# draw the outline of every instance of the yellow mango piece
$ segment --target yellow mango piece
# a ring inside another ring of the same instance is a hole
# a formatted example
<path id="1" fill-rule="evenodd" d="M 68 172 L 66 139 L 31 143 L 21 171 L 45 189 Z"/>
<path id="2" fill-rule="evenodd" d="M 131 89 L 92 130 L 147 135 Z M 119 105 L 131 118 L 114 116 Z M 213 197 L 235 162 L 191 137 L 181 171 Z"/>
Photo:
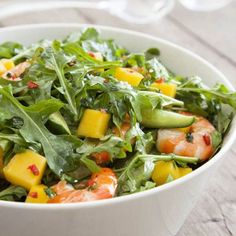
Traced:
<path id="1" fill-rule="evenodd" d="M 179 171 L 180 177 L 184 176 L 192 172 L 192 168 L 187 167 L 185 168 L 179 167 Z"/>
<path id="2" fill-rule="evenodd" d="M 77 131 L 78 136 L 83 136 L 93 138 L 102 138 L 105 134 L 107 130 L 110 118 L 110 114 L 101 111 L 89 109 L 86 109 L 83 115 L 78 128 Z"/>
<path id="3" fill-rule="evenodd" d="M 174 98 L 176 94 L 176 86 L 177 88 L 176 84 L 168 83 L 154 83 L 150 85 L 152 86 L 151 87 L 159 89 L 161 93 L 167 96 L 172 97 Z"/>
<path id="4" fill-rule="evenodd" d="M 13 157 L 7 165 L 3 168 L 3 172 L 5 177 L 8 181 L 14 185 L 18 185 L 23 187 L 29 190 L 32 186 L 40 184 L 42 176 L 43 176 L 46 166 L 46 159 L 42 156 L 30 150 L 26 150 L 25 152 L 17 154 Z"/>
<path id="5" fill-rule="evenodd" d="M 186 134 L 190 132 L 191 126 L 187 126 L 189 127 L 177 128 L 176 129 L 176 130 L 186 133 Z"/>
<path id="6" fill-rule="evenodd" d="M 36 186 L 32 186 L 25 201 L 27 203 L 48 203 L 46 202 L 50 199 L 49 198 L 45 192 L 45 189 L 48 187 L 44 185 L 34 185 Z"/>
<path id="7" fill-rule="evenodd" d="M 119 67 L 115 69 L 114 77 L 118 80 L 126 82 L 135 87 L 137 87 L 143 78 L 144 78 L 143 75 L 134 70 L 130 68 L 123 68 Z"/>
<path id="8" fill-rule="evenodd" d="M 3 63 L 0 61 L 0 76 L 2 76 L 7 70 Z"/>
<path id="9" fill-rule="evenodd" d="M 1 63 L 5 66 L 6 70 L 10 70 L 15 67 L 14 61 L 10 59 L 3 59 L 2 58 Z"/>
<path id="10" fill-rule="evenodd" d="M 158 161 L 155 165 L 152 175 L 152 179 L 158 186 L 166 183 L 167 181 L 169 176 L 174 179 L 176 179 L 180 177 L 179 174 L 179 169 L 174 162 L 175 161 Z"/>

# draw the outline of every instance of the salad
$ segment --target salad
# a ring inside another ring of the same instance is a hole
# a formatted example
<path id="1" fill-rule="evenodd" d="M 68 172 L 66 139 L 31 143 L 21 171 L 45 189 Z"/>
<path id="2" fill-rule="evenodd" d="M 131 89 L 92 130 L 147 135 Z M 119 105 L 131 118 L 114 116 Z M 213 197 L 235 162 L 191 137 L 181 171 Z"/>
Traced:
<path id="1" fill-rule="evenodd" d="M 162 64 L 159 57 L 161 52 L 155 47 L 140 53 L 133 53 L 109 39 L 102 39 L 97 30 L 93 28 L 88 28 L 81 32 L 72 34 L 63 40 L 44 40 L 26 47 L 16 42 L 6 42 L 0 45 L 0 200 L 15 201 L 30 203 L 66 203 L 92 201 L 136 193 L 157 187 L 175 180 L 190 173 L 213 157 L 219 150 L 233 118 L 236 107 L 236 93 L 229 91 L 224 84 L 217 84 L 209 89 L 198 76 L 184 77 L 176 75 Z"/>

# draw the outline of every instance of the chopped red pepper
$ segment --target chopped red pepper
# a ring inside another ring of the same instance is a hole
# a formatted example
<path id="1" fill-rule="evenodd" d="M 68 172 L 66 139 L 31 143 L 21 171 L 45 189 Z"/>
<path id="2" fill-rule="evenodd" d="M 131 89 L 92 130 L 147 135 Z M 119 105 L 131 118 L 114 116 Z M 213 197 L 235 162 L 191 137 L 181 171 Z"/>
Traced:
<path id="1" fill-rule="evenodd" d="M 203 137 L 203 139 L 206 145 L 209 146 L 211 144 L 211 140 L 209 135 L 208 134 L 204 134 Z"/>
<path id="2" fill-rule="evenodd" d="M 158 79 L 154 82 L 157 83 L 164 83 L 164 79 L 162 78 Z"/>
<path id="3" fill-rule="evenodd" d="M 91 155 L 95 160 L 98 165 L 103 164 L 109 161 L 110 161 L 110 156 L 108 152 L 106 151 L 101 151 L 103 152 L 95 153 L 94 153 Z"/>
<path id="4" fill-rule="evenodd" d="M 38 198 L 38 193 L 36 192 L 30 192 L 29 195 L 31 198 Z"/>
<path id="5" fill-rule="evenodd" d="M 40 175 L 39 174 L 39 170 L 35 164 L 33 164 L 29 166 L 28 166 L 27 170 L 28 169 L 36 176 Z"/>
<path id="6" fill-rule="evenodd" d="M 27 85 L 29 89 L 37 89 L 39 86 L 36 82 L 30 81 L 28 81 Z"/>
<path id="7" fill-rule="evenodd" d="M 91 186 L 95 185 L 96 182 L 94 180 L 90 179 L 87 181 L 87 186 L 89 187 L 93 187 Z"/>
<path id="8" fill-rule="evenodd" d="M 94 58 L 96 58 L 95 54 L 92 52 L 90 51 L 88 52 L 89 56 L 90 56 Z"/>

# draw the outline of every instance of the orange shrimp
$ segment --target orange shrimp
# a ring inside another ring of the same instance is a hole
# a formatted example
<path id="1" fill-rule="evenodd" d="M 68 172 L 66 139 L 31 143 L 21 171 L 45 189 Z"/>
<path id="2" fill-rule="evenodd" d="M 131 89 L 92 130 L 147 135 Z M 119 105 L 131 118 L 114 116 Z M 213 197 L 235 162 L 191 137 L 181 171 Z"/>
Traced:
<path id="1" fill-rule="evenodd" d="M 158 150 L 162 153 L 173 153 L 177 155 L 193 157 L 197 157 L 202 160 L 206 160 L 210 158 L 214 151 L 214 148 L 212 142 L 212 134 L 215 130 L 214 126 L 206 119 L 200 116 L 196 116 L 196 121 L 189 127 L 187 129 L 187 134 L 184 129 L 162 129 L 158 130 L 157 142 L 156 145 Z M 192 114 L 185 112 L 184 115 L 192 115 Z"/>
<path id="2" fill-rule="evenodd" d="M 100 172 L 92 174 L 91 178 L 90 179 L 87 184 L 88 186 L 87 188 L 78 190 L 73 189 L 67 186 L 65 181 L 61 181 L 56 185 L 52 187 L 52 188 L 56 194 L 56 196 L 52 198 L 47 202 L 50 203 L 67 203 L 84 202 L 104 199 L 111 198 L 115 195 L 115 193 L 117 186 L 117 178 L 114 172 L 109 168 L 101 168 Z"/>
<path id="3" fill-rule="evenodd" d="M 18 81 L 22 79 L 20 77 L 30 65 L 30 63 L 26 61 L 24 62 L 23 62 L 17 65 L 11 69 L 4 73 L 2 77 L 5 79 L 14 81 Z"/>

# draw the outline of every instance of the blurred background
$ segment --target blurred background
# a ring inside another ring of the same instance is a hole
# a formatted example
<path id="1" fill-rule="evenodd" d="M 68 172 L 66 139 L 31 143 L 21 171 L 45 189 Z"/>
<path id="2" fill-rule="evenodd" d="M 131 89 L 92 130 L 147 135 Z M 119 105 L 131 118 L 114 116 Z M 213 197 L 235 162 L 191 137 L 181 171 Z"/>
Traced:
<path id="1" fill-rule="evenodd" d="M 60 0 L 42 1 L 0 0 L 0 27 L 10 26 L 22 24 L 61 22 L 80 23 L 106 25 L 122 28 L 131 29 L 166 39 L 193 51 L 201 56 L 213 64 L 226 75 L 229 80 L 236 86 L 236 28 L 235 24 L 236 20 L 236 1 L 232 0 L 124 0 L 83 0 L 65 1 Z M 233 155 L 228 160 L 219 170 L 219 173 L 213 181 L 210 188 L 203 193 L 202 197 L 178 235 L 178 236 L 197 235 L 229 236 L 236 235 L 236 187 L 235 183 L 236 175 L 236 163 Z M 236 154 L 235 150 L 231 151 Z"/>
<path id="2" fill-rule="evenodd" d="M 204 57 L 219 68 L 236 85 L 235 73 L 236 59 L 235 60 L 236 46 L 235 42 L 236 34 L 236 28 L 234 22 L 236 22 L 236 1 L 232 0 L 134 0 L 44 0 L 0 0 L 0 26 L 6 26 L 33 23 L 60 22 L 86 23 L 112 26 L 140 31 L 146 33 L 163 38 L 188 48 Z"/>

